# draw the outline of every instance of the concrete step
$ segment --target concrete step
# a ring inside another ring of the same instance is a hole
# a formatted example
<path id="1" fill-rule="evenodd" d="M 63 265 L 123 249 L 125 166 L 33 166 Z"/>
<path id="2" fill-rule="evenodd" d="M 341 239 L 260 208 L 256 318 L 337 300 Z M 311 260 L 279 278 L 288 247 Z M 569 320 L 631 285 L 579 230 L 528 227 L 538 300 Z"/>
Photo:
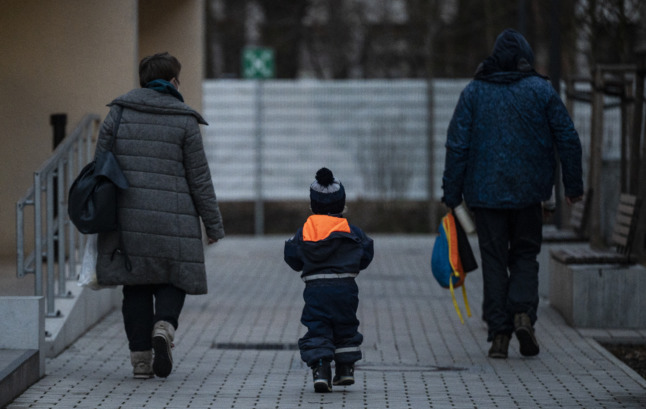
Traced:
<path id="1" fill-rule="evenodd" d="M 45 356 L 49 358 L 54 357 L 73 343 L 88 330 L 114 309 L 120 307 L 122 298 L 121 287 L 109 288 L 98 290 L 92 290 L 86 287 L 79 287 L 76 280 L 67 280 L 66 287 L 71 297 L 56 299 L 56 310 L 60 313 L 59 317 L 45 319 L 45 327 L 46 335 L 44 349 Z"/>
<path id="2" fill-rule="evenodd" d="M 4 407 L 33 384 L 40 378 L 39 350 L 35 349 L 0 349 L 0 407 Z"/>

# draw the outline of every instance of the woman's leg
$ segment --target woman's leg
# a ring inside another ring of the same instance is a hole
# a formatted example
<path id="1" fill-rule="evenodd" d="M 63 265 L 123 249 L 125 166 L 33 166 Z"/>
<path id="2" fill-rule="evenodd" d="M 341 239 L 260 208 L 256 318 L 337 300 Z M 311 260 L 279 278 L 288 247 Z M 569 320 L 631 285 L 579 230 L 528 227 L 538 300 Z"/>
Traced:
<path id="1" fill-rule="evenodd" d="M 155 306 L 155 310 L 153 322 L 164 321 L 169 322 L 176 329 L 178 326 L 178 320 L 186 298 L 186 293 L 182 290 L 170 284 L 154 285 Z"/>
<path id="2" fill-rule="evenodd" d="M 166 377 L 171 373 L 173 365 L 172 350 L 175 331 L 178 325 L 179 316 L 183 306 L 186 294 L 183 290 L 171 285 L 157 285 L 154 290 L 155 298 L 155 309 L 154 324 L 152 332 L 152 343 L 154 351 L 153 370 L 156 375 L 162 377 Z"/>
<path id="3" fill-rule="evenodd" d="M 143 285 L 133 286 L 123 285 L 123 296 L 122 311 L 125 329 L 131 351 L 147 351 L 152 349 L 152 342 L 151 335 L 153 327 L 153 320 L 154 316 L 153 305 L 153 291 L 152 286 Z"/>

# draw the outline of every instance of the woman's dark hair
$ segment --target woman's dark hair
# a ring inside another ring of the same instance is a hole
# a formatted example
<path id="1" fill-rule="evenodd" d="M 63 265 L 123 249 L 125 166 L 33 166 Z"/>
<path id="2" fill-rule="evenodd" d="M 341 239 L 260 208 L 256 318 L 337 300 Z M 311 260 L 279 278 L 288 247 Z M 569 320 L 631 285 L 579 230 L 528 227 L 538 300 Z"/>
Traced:
<path id="1" fill-rule="evenodd" d="M 140 61 L 139 68 L 139 76 L 140 86 L 143 87 L 150 82 L 157 79 L 169 81 L 173 78 L 179 79 L 179 75 L 181 68 L 180 62 L 173 56 L 166 52 L 145 57 Z"/>

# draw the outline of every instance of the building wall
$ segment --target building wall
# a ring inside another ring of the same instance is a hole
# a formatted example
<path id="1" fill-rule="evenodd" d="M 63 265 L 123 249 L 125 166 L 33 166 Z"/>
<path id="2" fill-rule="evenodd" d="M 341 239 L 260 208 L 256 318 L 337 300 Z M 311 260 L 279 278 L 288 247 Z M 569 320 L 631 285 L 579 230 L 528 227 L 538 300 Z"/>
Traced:
<path id="1" fill-rule="evenodd" d="M 108 2 L 79 0 L 38 1 L 0 0 L 0 51 L 4 57 L 0 61 L 0 140 L 3 146 L 0 152 L 0 257 L 9 257 L 15 254 L 15 204 L 26 192 L 33 182 L 33 172 L 46 160 L 53 150 L 53 135 L 50 119 L 51 114 L 64 113 L 68 114 L 67 133 L 71 132 L 85 114 L 94 112 L 104 118 L 108 111 L 106 104 L 116 97 L 138 86 L 138 62 L 140 57 L 159 51 L 168 51 L 177 55 L 183 65 L 180 90 L 185 96 L 187 103 L 198 109 L 201 105 L 201 86 L 203 67 L 203 0 L 163 0 L 112 0 Z"/>
<path id="2" fill-rule="evenodd" d="M 205 48 L 204 43 L 205 34 L 204 21 L 204 7 L 201 1 L 163 0 L 139 0 L 139 44 L 138 61 L 143 57 L 157 53 L 166 51 L 178 58 L 182 66 L 180 77 L 180 92 L 183 96 L 186 103 L 199 112 L 202 105 L 202 81 L 205 72 L 204 53 Z"/>

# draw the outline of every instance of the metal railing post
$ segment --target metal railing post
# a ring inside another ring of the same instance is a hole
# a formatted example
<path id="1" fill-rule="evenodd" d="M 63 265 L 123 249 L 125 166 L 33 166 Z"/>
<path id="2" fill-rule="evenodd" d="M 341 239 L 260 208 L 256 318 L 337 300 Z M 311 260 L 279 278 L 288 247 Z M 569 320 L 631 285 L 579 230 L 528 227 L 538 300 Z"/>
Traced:
<path id="1" fill-rule="evenodd" d="M 43 262 L 42 258 L 43 254 L 42 249 L 42 213 L 41 204 L 42 200 L 41 195 L 41 183 L 39 175 L 36 173 L 34 176 L 34 238 L 35 246 L 34 250 L 35 272 L 35 296 L 43 296 L 43 287 L 42 266 Z"/>
<path id="2" fill-rule="evenodd" d="M 58 253 L 57 258 L 59 286 L 59 296 L 67 297 L 71 294 L 66 289 L 67 270 L 65 242 L 65 214 L 67 210 L 64 201 L 65 184 L 64 175 L 64 162 L 59 160 L 56 172 L 56 181 L 57 185 L 56 192 L 57 197 L 56 200 L 58 210 L 56 219 L 54 224 L 56 229 L 54 233 L 55 242 L 58 243 L 57 249 Z"/>
<path id="3" fill-rule="evenodd" d="M 64 224 L 68 231 L 68 265 L 69 263 L 68 272 L 68 278 L 70 279 L 74 278 L 75 270 L 72 266 L 75 266 L 77 261 L 76 254 L 76 248 L 75 244 L 76 236 L 76 230 L 72 223 L 69 223 L 68 219 L 64 218 L 65 223 Z M 68 154 L 67 169 L 67 186 L 71 186 L 74 180 L 75 171 L 74 160 L 74 150 L 70 150 Z"/>
<path id="4" fill-rule="evenodd" d="M 16 243 L 17 257 L 16 261 L 17 265 L 17 277 L 21 279 L 24 275 L 24 270 L 25 268 L 24 263 L 25 259 L 24 254 L 24 207 L 25 205 L 23 200 L 16 203 Z"/>
<path id="5" fill-rule="evenodd" d="M 54 220 L 54 202 L 53 198 L 54 194 L 53 190 L 54 186 L 54 176 L 52 172 L 47 172 L 46 177 L 46 189 L 45 193 L 46 207 L 46 217 L 45 236 L 46 248 L 47 284 L 47 317 L 55 317 L 59 315 L 55 310 L 55 291 L 56 287 L 54 270 L 55 266 L 54 252 L 54 236 L 53 232 Z"/>

